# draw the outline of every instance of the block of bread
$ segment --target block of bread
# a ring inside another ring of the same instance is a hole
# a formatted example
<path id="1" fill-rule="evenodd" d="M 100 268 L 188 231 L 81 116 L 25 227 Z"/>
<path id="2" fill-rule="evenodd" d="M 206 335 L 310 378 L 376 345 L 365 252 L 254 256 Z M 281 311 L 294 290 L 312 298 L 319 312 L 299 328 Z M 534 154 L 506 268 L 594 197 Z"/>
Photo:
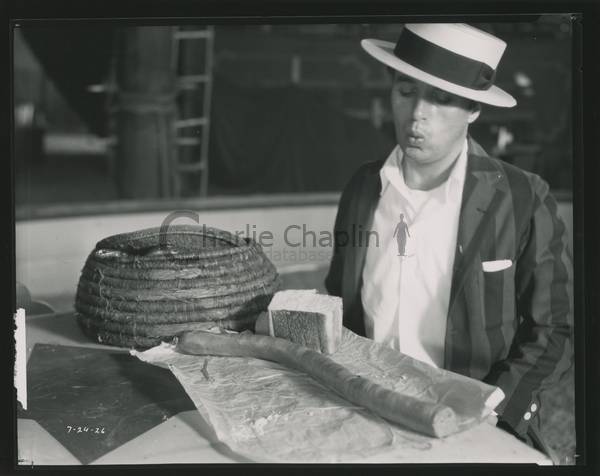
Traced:
<path id="1" fill-rule="evenodd" d="M 340 344 L 342 331 L 342 301 L 341 297 L 320 294 L 313 290 L 283 290 L 275 293 L 268 307 L 268 323 L 269 335 L 286 339 L 299 344 L 326 354 L 333 354 Z"/>

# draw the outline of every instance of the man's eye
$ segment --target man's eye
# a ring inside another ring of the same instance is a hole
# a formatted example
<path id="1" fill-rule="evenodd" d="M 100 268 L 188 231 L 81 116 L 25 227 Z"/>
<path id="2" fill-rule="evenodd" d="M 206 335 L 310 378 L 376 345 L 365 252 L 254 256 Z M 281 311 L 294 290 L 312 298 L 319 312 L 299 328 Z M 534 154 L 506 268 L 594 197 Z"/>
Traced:
<path id="1" fill-rule="evenodd" d="M 434 98 L 437 103 L 442 104 L 450 104 L 453 100 L 453 96 L 450 94 L 443 91 L 436 91 L 434 94 Z"/>
<path id="2" fill-rule="evenodd" d="M 396 89 L 399 94 L 403 96 L 409 96 L 415 93 L 416 89 L 414 86 L 410 85 L 398 85 Z"/>

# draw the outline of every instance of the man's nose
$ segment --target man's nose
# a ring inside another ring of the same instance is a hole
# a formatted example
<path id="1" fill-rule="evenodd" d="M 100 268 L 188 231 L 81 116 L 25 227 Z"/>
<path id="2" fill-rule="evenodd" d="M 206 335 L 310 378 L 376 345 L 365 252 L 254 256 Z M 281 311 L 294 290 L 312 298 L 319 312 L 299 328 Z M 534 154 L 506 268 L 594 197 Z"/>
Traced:
<path id="1" fill-rule="evenodd" d="M 424 95 L 416 95 L 413 101 L 412 108 L 412 113 L 413 119 L 418 120 L 426 120 L 429 116 L 430 112 L 431 104 L 428 100 Z"/>

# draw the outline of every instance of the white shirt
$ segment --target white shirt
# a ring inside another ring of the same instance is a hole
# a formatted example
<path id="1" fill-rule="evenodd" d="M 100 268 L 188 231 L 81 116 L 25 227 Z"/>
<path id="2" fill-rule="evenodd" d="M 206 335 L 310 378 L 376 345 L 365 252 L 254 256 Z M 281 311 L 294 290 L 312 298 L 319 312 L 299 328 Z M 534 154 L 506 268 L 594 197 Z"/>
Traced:
<path id="1" fill-rule="evenodd" d="M 432 190 L 424 191 L 410 189 L 405 183 L 401 167 L 402 151 L 398 146 L 393 150 L 380 171 L 381 183 L 381 196 L 375 211 L 372 228 L 379 238 L 379 246 L 369 245 L 363 272 L 363 284 L 361 295 L 365 316 L 366 336 L 434 366 L 442 367 L 444 362 L 444 344 L 462 195 L 467 163 L 467 141 L 445 182 Z M 405 249 L 405 256 L 399 256 L 398 242 L 393 235 L 402 213 L 408 226 L 408 234 Z"/>

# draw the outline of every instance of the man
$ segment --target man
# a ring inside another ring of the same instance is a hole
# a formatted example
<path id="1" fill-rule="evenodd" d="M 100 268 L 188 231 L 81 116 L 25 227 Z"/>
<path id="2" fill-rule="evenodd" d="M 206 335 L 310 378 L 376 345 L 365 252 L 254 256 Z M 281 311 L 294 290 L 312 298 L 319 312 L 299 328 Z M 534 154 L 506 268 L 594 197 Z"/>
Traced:
<path id="1" fill-rule="evenodd" d="M 357 333 L 375 339 L 427 363 L 497 385 L 504 391 L 505 399 L 497 406 L 498 425 L 546 453 L 555 456 L 539 435 L 540 391 L 555 384 L 572 362 L 572 264 L 567 249 L 567 234 L 547 184 L 538 176 L 492 158 L 468 135 L 468 128 L 479 116 L 481 103 L 501 107 L 515 106 L 514 98 L 493 84 L 496 69 L 506 46 L 502 40 L 465 24 L 418 24 L 405 26 L 396 45 L 378 40 L 362 40 L 363 49 L 394 71 L 391 102 L 398 145 L 384 162 L 369 162 L 360 167 L 347 185 L 341 197 L 335 223 L 335 236 L 352 231 L 357 225 L 377 233 L 379 244 L 336 243 L 326 284 L 329 293 L 343 297 L 345 326 Z M 401 212 L 411 233 L 404 259 L 397 258 L 392 234 Z"/>

